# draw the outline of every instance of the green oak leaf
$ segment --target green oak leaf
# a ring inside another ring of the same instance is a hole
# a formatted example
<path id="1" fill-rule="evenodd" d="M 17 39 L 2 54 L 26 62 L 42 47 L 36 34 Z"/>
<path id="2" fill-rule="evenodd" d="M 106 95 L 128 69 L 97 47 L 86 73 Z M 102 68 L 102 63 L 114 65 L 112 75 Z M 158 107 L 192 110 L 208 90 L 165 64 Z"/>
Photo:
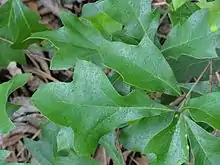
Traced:
<path id="1" fill-rule="evenodd" d="M 205 122 L 218 129 L 220 129 L 220 113 L 219 108 L 220 110 L 220 104 L 219 100 L 220 96 L 220 92 L 212 92 L 214 93 L 210 93 L 197 98 L 190 99 L 185 106 L 184 109 L 188 109 L 192 117 L 197 121 L 201 122 Z"/>
<path id="2" fill-rule="evenodd" d="M 190 0 L 172 0 L 173 6 L 176 11 L 178 8 L 179 8 L 187 2 Z"/>
<path id="3" fill-rule="evenodd" d="M 122 30 L 122 24 L 113 19 L 105 13 L 101 11 L 100 10 L 98 7 L 100 5 L 97 5 L 103 3 L 98 1 L 96 6 L 94 3 L 89 4 L 91 3 L 85 5 L 82 10 L 82 16 L 88 19 L 92 22 L 93 26 L 99 30 L 103 36 L 110 40 L 114 39 L 113 38 L 113 33 L 117 32 Z"/>
<path id="4" fill-rule="evenodd" d="M 73 152 L 67 151 L 67 153 L 65 153 L 65 156 L 61 155 L 62 151 L 60 150 L 61 148 L 59 147 L 60 143 L 59 139 L 61 138 L 59 134 L 60 134 L 61 131 L 65 130 L 69 132 L 69 130 L 66 130 L 65 127 L 64 127 L 51 123 L 48 122 L 41 125 L 41 130 L 42 136 L 40 140 L 38 141 L 34 141 L 30 139 L 25 139 L 25 145 L 28 149 L 34 158 L 42 165 L 63 165 L 70 164 L 83 165 L 85 164 L 98 165 L 96 161 L 91 159 L 90 157 L 79 157 Z M 71 138 L 62 136 L 63 137 L 67 140 L 67 144 Z M 69 149 L 67 148 L 66 148 L 64 149 Z"/>
<path id="5" fill-rule="evenodd" d="M 164 129 L 169 126 L 173 119 L 173 114 L 163 114 L 161 115 L 155 116 L 147 118 L 147 117 L 142 119 L 138 121 L 134 124 L 123 129 L 120 138 L 120 142 L 127 148 L 133 151 L 144 153 L 145 151 L 145 149 L 148 143 L 153 137 Z"/>
<path id="6" fill-rule="evenodd" d="M 7 27 L 4 27 L 0 28 L 0 60 L 0 67 L 7 67 L 10 62 L 11 61 L 15 61 L 21 64 L 23 64 L 25 63 L 25 59 L 23 50 L 13 49 L 11 47 L 13 43 L 12 41 L 11 43 L 12 37 L 12 35 L 10 31 Z"/>
<path id="7" fill-rule="evenodd" d="M 189 159 L 189 151 L 187 143 L 185 122 L 182 115 L 176 118 L 172 121 L 172 115 L 162 115 L 149 118 L 145 118 L 140 121 L 132 126 L 125 129 L 122 135 L 121 140 L 124 145 L 130 149 L 144 153 L 148 155 L 152 153 L 156 155 L 156 159 L 151 163 L 155 165 L 160 165 L 165 164 L 174 165 L 178 164 L 187 163 Z"/>
<path id="8" fill-rule="evenodd" d="M 189 118 L 185 117 L 186 123 L 187 123 L 188 131 L 189 138 L 194 157 L 194 165 L 215 165 L 219 163 L 220 159 L 220 147 L 219 149 L 220 143 L 220 138 L 214 136 L 206 131 L 191 120 Z"/>
<path id="9" fill-rule="evenodd" d="M 124 165 L 123 162 L 122 154 L 120 152 L 116 146 L 117 144 L 116 140 L 117 140 L 116 134 L 114 133 L 110 133 L 106 135 L 101 138 L 99 142 L 107 151 L 108 155 L 112 158 L 115 164 L 120 165 Z"/>
<path id="10" fill-rule="evenodd" d="M 24 44 L 25 46 L 29 43 L 27 42 L 22 44 L 21 43 L 21 42 L 32 34 L 32 33 L 41 31 L 45 30 L 45 26 L 40 24 L 39 21 L 40 21 L 40 17 L 35 13 L 30 11 L 20 0 L 8 0 L 4 5 L 0 7 L 0 14 L 1 12 L 0 21 L 0 50 L 1 48 L 0 57 L 0 67 L 6 67 L 10 61 L 15 61 L 22 64 L 25 63 L 25 59 L 23 50 L 15 49 L 11 48 L 14 47 L 20 47 Z"/>
<path id="11" fill-rule="evenodd" d="M 105 39 L 91 24 L 88 20 L 83 19 L 79 19 L 71 14 L 72 13 L 64 12 L 61 14 L 61 18 L 65 26 L 57 30 L 37 33 L 33 34 L 31 38 L 35 38 L 46 39 L 52 42 L 58 49 L 58 54 L 54 58 L 52 64 L 52 69 L 62 69 L 70 67 L 75 63 L 77 59 L 84 59 L 88 60 L 92 58 L 98 59 L 104 62 L 104 64 L 114 69 L 121 74 L 125 82 L 129 82 L 128 83 L 138 87 L 144 89 L 163 92 L 174 95 L 178 95 L 180 93 L 174 76 L 172 71 L 167 62 L 158 49 L 149 38 L 147 34 L 143 38 L 139 45 L 130 45 L 120 42 L 111 42 Z M 67 64 L 66 61 L 70 61 Z"/>
<path id="12" fill-rule="evenodd" d="M 12 36 L 12 42 L 16 44 L 18 44 L 20 43 L 29 36 L 33 33 L 45 30 L 45 26 L 39 23 L 40 19 L 40 17 L 35 13 L 31 11 L 19 0 L 8 0 L 8 2 L 3 5 L 0 9 L 0 13 L 4 13 L 4 18 L 1 19 L 0 23 L 0 27 L 4 27 L 5 26 L 9 29 L 10 29 Z"/>
<path id="13" fill-rule="evenodd" d="M 22 75 L 17 75 L 12 78 L 12 80 L 8 81 L 8 82 L 0 84 L 0 119 L 0 132 L 2 133 L 6 133 L 11 130 L 14 126 L 14 125 L 11 120 L 10 120 L 6 111 L 6 106 L 8 98 L 9 95 L 18 88 L 24 85 L 27 81 L 30 76 L 29 74 L 20 74 Z"/>
<path id="14" fill-rule="evenodd" d="M 169 16 L 171 20 L 173 26 L 177 25 L 178 23 L 182 24 L 196 11 L 200 9 L 195 3 L 188 2 L 186 3 L 176 10 L 173 10 L 169 11 Z"/>
<path id="15" fill-rule="evenodd" d="M 95 3 L 91 4 L 87 4 L 83 9 L 82 15 L 86 17 L 91 15 L 97 13 L 104 15 L 104 14 L 107 15 L 116 21 L 124 25 L 123 32 L 122 32 L 125 36 L 129 36 L 139 41 L 141 40 L 141 39 L 145 34 L 145 33 L 149 34 L 150 38 L 153 39 L 156 32 L 157 28 L 159 25 L 159 13 L 152 11 L 151 6 L 151 4 L 152 0 L 119 0 L 121 1 L 115 0 L 105 0 L 103 1 L 99 1 Z"/>
<path id="16" fill-rule="evenodd" d="M 168 35 L 167 39 L 162 47 L 162 53 L 166 56 L 178 59 L 181 55 L 190 56 L 194 58 L 201 59 L 207 59 L 214 58 L 218 57 L 216 51 L 217 43 L 217 39 L 219 36 L 219 32 L 213 33 L 210 30 L 210 28 L 208 10 L 206 9 L 201 9 L 192 14 L 194 15 L 192 15 L 184 24 L 179 24 L 172 28 L 170 33 Z"/>
<path id="17" fill-rule="evenodd" d="M 142 118 L 142 117 L 153 116 L 172 111 L 166 107 L 151 100 L 143 93 L 139 92 L 134 92 L 126 96 L 120 96 L 115 90 L 102 70 L 93 64 L 86 61 L 79 60 L 76 65 L 74 75 L 74 81 L 70 83 L 52 83 L 39 88 L 32 98 L 33 102 L 47 118 L 56 123 L 66 126 L 72 127 L 75 135 L 74 140 L 75 141 L 74 146 L 77 153 L 81 155 L 88 155 L 94 151 L 98 142 L 101 137 L 119 127 L 127 122 Z"/>

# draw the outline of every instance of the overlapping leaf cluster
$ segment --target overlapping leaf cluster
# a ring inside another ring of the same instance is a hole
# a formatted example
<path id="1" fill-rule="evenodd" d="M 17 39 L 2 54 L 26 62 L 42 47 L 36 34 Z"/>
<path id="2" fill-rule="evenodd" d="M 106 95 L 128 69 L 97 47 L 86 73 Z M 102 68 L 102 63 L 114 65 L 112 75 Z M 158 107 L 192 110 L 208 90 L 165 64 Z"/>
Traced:
<path id="1" fill-rule="evenodd" d="M 213 23 L 210 19 L 210 9 L 203 9 L 193 6 L 193 10 L 185 12 L 186 1 L 173 0 L 174 9 L 169 15 L 174 26 L 169 33 L 164 44 L 159 47 L 156 35 L 159 24 L 159 10 L 152 8 L 149 0 L 105 0 L 85 5 L 81 17 L 79 18 L 66 11 L 61 12 L 60 17 L 64 26 L 57 30 L 48 31 L 34 30 L 29 33 L 23 38 L 18 37 L 14 41 L 16 46 L 38 39 L 44 39 L 50 41 L 58 51 L 52 60 L 51 69 L 66 69 L 75 65 L 73 83 L 50 83 L 41 87 L 32 97 L 32 101 L 47 118 L 57 124 L 72 128 L 74 135 L 70 149 L 75 153 L 61 158 L 58 153 L 57 138 L 59 130 L 52 131 L 53 135 L 44 135 L 56 138 L 51 141 L 46 138 L 39 142 L 26 141 L 27 146 L 34 156 L 43 164 L 61 164 L 73 161 L 83 164 L 87 161 L 91 164 L 97 164 L 88 158 L 95 150 L 98 143 L 102 144 L 113 158 L 116 164 L 124 164 L 121 157 L 114 145 L 115 139 L 113 132 L 116 128 L 121 128 L 120 142 L 127 148 L 147 155 L 151 163 L 157 165 L 166 164 L 173 165 L 186 163 L 190 161 L 190 151 L 192 151 L 195 165 L 202 165 L 217 164 L 220 160 L 220 139 L 208 132 L 197 123 L 203 122 L 215 129 L 220 129 L 220 104 L 219 100 L 220 94 L 217 87 L 213 85 L 212 93 L 210 92 L 206 74 L 204 74 L 202 81 L 197 84 L 185 83 L 189 76 L 198 76 L 211 59 L 214 67 L 218 67 L 219 59 L 217 51 L 219 36 L 218 28 L 213 29 Z M 189 92 L 180 107 L 168 107 L 150 99 L 146 93 L 157 92 L 172 95 L 177 97 L 181 95 L 181 88 Z M 100 66 L 110 67 L 122 77 L 123 81 L 135 89 L 128 94 L 123 96 L 118 93 L 102 70 Z M 18 0 L 12 0 L 1 9 L 7 11 L 7 5 L 16 3 Z M 194 98 L 189 98 L 191 92 L 198 95 Z M 10 19 L 2 22 L 8 22 L 7 27 L 11 24 Z M 183 19 L 177 19 L 184 13 Z M 7 116 L 3 118 L 8 122 Z M 41 149 L 42 154 L 37 153 Z M 26 18 L 24 23 L 29 22 Z M 50 149 L 45 150 L 45 146 Z M 68 149 L 68 154 L 72 153 Z"/>

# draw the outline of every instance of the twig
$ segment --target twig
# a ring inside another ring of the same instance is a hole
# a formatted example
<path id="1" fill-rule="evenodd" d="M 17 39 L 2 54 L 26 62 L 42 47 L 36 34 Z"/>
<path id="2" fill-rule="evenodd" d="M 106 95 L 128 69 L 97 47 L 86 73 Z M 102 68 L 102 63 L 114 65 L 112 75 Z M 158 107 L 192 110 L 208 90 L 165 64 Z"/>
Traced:
<path id="1" fill-rule="evenodd" d="M 218 88 L 220 85 L 220 78 L 219 71 L 215 72 L 216 77 L 218 82 Z"/>
<path id="2" fill-rule="evenodd" d="M 122 159 L 123 163 L 123 165 L 126 165 L 125 161 L 123 157 L 123 155 L 121 151 L 119 140 L 119 135 L 120 133 L 118 128 L 116 131 L 116 147 Z"/>
<path id="3" fill-rule="evenodd" d="M 45 57 L 40 56 L 36 56 L 39 58 L 43 60 L 48 61 L 50 62 L 51 60 Z M 36 55 L 30 54 L 30 56 L 34 56 Z"/>
<path id="4" fill-rule="evenodd" d="M 25 50 L 25 53 L 26 55 L 34 65 L 37 69 L 40 69 L 40 67 L 37 63 L 31 56 L 28 51 Z"/>
<path id="5" fill-rule="evenodd" d="M 23 68 L 25 72 L 29 72 L 35 74 L 36 74 L 44 79 L 47 78 L 47 79 L 52 81 L 55 82 L 60 82 L 60 81 L 53 77 L 51 75 L 44 72 L 39 69 L 35 68 L 31 68 L 23 67 Z"/>
<path id="6" fill-rule="evenodd" d="M 162 34 L 156 33 L 157 36 L 161 38 L 167 39 L 167 36 Z"/>
<path id="7" fill-rule="evenodd" d="M 135 152 L 134 151 L 130 157 L 130 160 L 128 165 L 131 165 L 134 159 L 132 158 L 135 156 Z"/>
<path id="8" fill-rule="evenodd" d="M 200 80 L 203 76 L 205 72 L 206 72 L 209 67 L 210 63 L 207 64 L 207 65 L 203 70 L 198 78 L 189 91 L 186 95 L 183 102 L 179 108 L 178 107 L 178 111 L 181 111 L 183 107 L 185 102 L 189 97 L 191 93 L 194 89 Z"/>
<path id="9" fill-rule="evenodd" d="M 212 83 L 213 79 L 213 64 L 212 59 L 209 61 L 210 65 L 210 72 L 209 76 L 210 90 L 210 94 L 212 91 L 212 87 L 213 81 Z"/>
<path id="10" fill-rule="evenodd" d="M 160 19 L 160 21 L 158 22 L 162 23 L 166 17 L 169 12 L 169 9 L 167 9 L 164 13 Z"/>
<path id="11" fill-rule="evenodd" d="M 41 130 L 39 129 L 34 135 L 31 139 L 31 140 L 35 139 L 38 135 L 40 135 Z M 17 155 L 18 158 L 22 153 L 24 151 L 25 147 L 23 147 L 19 152 Z"/>
<path id="12" fill-rule="evenodd" d="M 165 1 L 161 2 L 152 3 L 152 4 L 154 7 L 158 7 L 162 6 L 167 5 L 167 2 Z"/>
<path id="13" fill-rule="evenodd" d="M 185 98 L 186 94 L 184 94 L 182 95 L 168 105 L 172 106 L 176 106 L 180 104 Z"/>
<path id="14" fill-rule="evenodd" d="M 141 165 L 132 157 L 131 160 L 137 165 Z"/>

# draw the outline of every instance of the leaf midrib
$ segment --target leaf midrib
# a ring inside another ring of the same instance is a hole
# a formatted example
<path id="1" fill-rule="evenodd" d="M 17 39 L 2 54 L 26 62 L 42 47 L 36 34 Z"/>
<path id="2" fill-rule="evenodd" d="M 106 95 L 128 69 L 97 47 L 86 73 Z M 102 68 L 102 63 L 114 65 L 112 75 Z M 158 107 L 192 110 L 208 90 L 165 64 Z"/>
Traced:
<path id="1" fill-rule="evenodd" d="M 176 48 L 185 44 L 190 43 L 188 42 L 193 42 L 193 41 L 201 39 L 207 37 L 209 37 L 209 34 L 213 33 L 211 32 L 210 32 L 204 36 L 195 37 L 195 38 L 191 40 L 187 40 L 178 44 L 174 45 L 171 46 L 161 50 L 162 53 L 170 49 Z"/>

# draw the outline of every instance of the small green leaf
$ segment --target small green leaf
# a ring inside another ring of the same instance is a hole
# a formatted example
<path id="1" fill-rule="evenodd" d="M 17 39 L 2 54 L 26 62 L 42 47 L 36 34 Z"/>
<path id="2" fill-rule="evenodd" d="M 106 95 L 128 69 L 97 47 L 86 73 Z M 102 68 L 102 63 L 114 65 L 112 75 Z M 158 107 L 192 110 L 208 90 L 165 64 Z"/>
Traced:
<path id="1" fill-rule="evenodd" d="M 121 31 L 122 29 L 122 24 L 121 24 L 107 15 L 107 14 L 101 11 L 100 10 L 98 7 L 100 2 L 95 3 L 97 4 L 92 3 L 86 4 L 83 8 L 82 12 L 82 16 L 90 20 L 92 20 L 91 21 L 95 28 L 97 28 L 102 34 L 104 36 L 108 39 L 112 40 L 112 36 L 114 32 Z"/>
<path id="2" fill-rule="evenodd" d="M 22 64 L 25 63 L 25 59 L 23 50 L 13 49 L 11 48 L 14 47 L 20 47 L 24 44 L 26 46 L 29 42 L 25 43 L 21 44 L 21 42 L 32 34 L 32 33 L 41 31 L 45 30 L 45 26 L 40 24 L 39 25 L 40 18 L 36 13 L 32 12 L 19 0 L 8 0 L 0 9 L 1 16 L 0 17 L 0 47 L 1 51 L 0 54 L 0 67 L 6 67 L 10 61 L 15 61 Z"/>
<path id="3" fill-rule="evenodd" d="M 51 150 L 51 146 L 48 142 L 42 141 L 35 142 L 35 141 L 29 139 L 25 139 L 24 141 L 27 148 L 31 153 L 37 160 L 40 164 L 47 165 L 54 165 L 53 162 L 55 160 L 53 160 L 55 156 L 54 155 L 53 151 Z"/>
<path id="4" fill-rule="evenodd" d="M 187 128 L 188 126 L 188 131 L 190 142 L 194 157 L 194 165 L 215 165 L 219 164 L 220 158 L 220 147 L 219 149 L 220 143 L 220 138 L 218 138 L 210 134 L 200 127 L 198 125 L 188 118 L 186 118 Z"/>
<path id="5" fill-rule="evenodd" d="M 162 55 L 160 51 L 154 44 L 150 39 L 147 34 L 143 38 L 139 45 L 129 45 L 124 43 L 118 42 L 111 42 L 102 37 L 102 36 L 91 24 L 88 20 L 75 18 L 71 13 L 65 12 L 60 15 L 65 26 L 56 31 L 52 31 L 36 33 L 30 38 L 37 38 L 46 39 L 50 41 L 58 48 L 59 52 L 55 57 L 61 60 L 53 60 L 53 69 L 62 69 L 58 67 L 61 66 L 66 66 L 61 68 L 68 68 L 70 63 L 74 64 L 78 58 L 83 59 L 89 60 L 92 56 L 96 58 L 102 59 L 105 65 L 111 67 L 121 74 L 125 81 L 126 82 L 140 88 L 154 91 L 158 91 L 173 95 L 177 95 L 180 93 L 173 73 L 164 57 Z M 68 65 L 66 65 L 66 60 L 69 60 Z"/>
<path id="6" fill-rule="evenodd" d="M 216 58 L 217 56 L 216 50 L 215 50 L 217 46 L 217 37 L 219 37 L 219 33 L 211 33 L 210 28 L 208 10 L 204 9 L 200 9 L 193 14 L 183 25 L 179 24 L 174 27 L 168 35 L 168 37 L 165 43 L 162 47 L 162 53 L 166 56 L 168 56 L 176 59 L 182 55 L 189 56 L 199 59 L 205 59 Z"/>
<path id="7" fill-rule="evenodd" d="M 21 64 L 23 64 L 25 63 L 25 59 L 23 50 L 13 49 L 11 47 L 13 43 L 12 41 L 11 43 L 12 37 L 12 35 L 9 29 L 5 26 L 5 27 L 0 28 L 0 60 L 0 67 L 7 67 L 10 61 L 15 61 Z"/>
<path id="8" fill-rule="evenodd" d="M 24 141 L 26 146 L 33 156 L 35 158 L 36 158 L 39 163 L 43 165 L 54 165 L 55 158 L 57 153 L 57 135 L 60 129 L 60 127 L 54 124 L 50 123 L 46 123 L 42 125 L 41 124 L 41 129 L 42 137 L 40 141 L 34 141 L 29 139 L 25 139 Z"/>
<path id="9" fill-rule="evenodd" d="M 58 152 L 62 150 L 74 149 L 74 135 L 73 130 L 69 127 L 61 127 L 59 132 L 57 136 L 57 150 Z"/>
<path id="10" fill-rule="evenodd" d="M 103 136 L 123 124 L 144 117 L 158 115 L 165 112 L 169 112 L 169 109 L 147 98 L 146 95 L 140 92 L 134 92 L 127 96 L 120 96 L 115 90 L 104 73 L 98 67 L 91 63 L 79 60 L 76 65 L 74 75 L 74 81 L 71 83 L 53 83 L 43 86 L 36 92 L 32 98 L 34 103 L 47 118 L 58 124 L 72 127 L 75 135 L 74 144 L 76 152 L 81 155 L 88 155 L 94 151 L 99 140 Z"/>
<path id="11" fill-rule="evenodd" d="M 136 123 L 122 130 L 122 135 L 121 133 L 120 139 L 121 143 L 127 148 L 133 151 L 144 153 L 146 147 L 149 141 L 156 135 L 164 129 L 169 126 L 173 119 L 173 114 L 162 114 L 160 115 L 142 119 Z"/>
<path id="12" fill-rule="evenodd" d="M 118 165 L 123 165 L 123 161 L 122 154 L 120 154 L 120 150 L 119 152 L 116 146 L 117 145 L 116 141 L 116 137 L 115 133 L 110 133 L 106 135 L 101 138 L 99 142 L 107 151 L 109 156 L 113 159 L 114 163 Z"/>
<path id="13" fill-rule="evenodd" d="M 159 14 L 154 14 L 156 13 L 152 12 L 151 5 L 152 0 L 122 0 L 118 1 L 114 0 L 105 0 L 103 1 L 99 1 L 95 3 L 86 5 L 83 9 L 83 16 L 91 15 L 91 9 L 96 9 L 96 13 L 106 14 L 112 18 L 113 19 L 125 26 L 123 29 L 123 34 L 127 36 L 131 36 L 131 37 L 136 39 L 136 40 L 140 41 L 141 39 L 145 34 L 145 33 L 149 34 L 152 40 L 156 32 L 156 30 L 159 24 Z"/>
<path id="14" fill-rule="evenodd" d="M 219 108 L 220 110 L 220 104 L 219 100 L 220 96 L 220 92 L 215 92 L 213 93 L 207 94 L 203 96 L 196 98 L 190 99 L 188 103 L 186 104 L 184 108 L 187 109 L 189 109 L 190 113 L 195 120 L 201 122 L 205 122 L 218 129 L 220 129 L 220 113 Z"/>
<path id="15" fill-rule="evenodd" d="M 8 2 L 3 5 L 0 9 L 0 13 L 4 13 L 4 16 L 3 21 L 0 22 L 0 27 L 6 26 L 11 31 L 12 35 L 12 40 L 15 44 L 19 44 L 20 43 L 29 36 L 33 33 L 45 30 L 45 26 L 39 23 L 40 19 L 40 17 L 35 13 L 31 11 L 19 0 L 8 0 Z"/>
<path id="16" fill-rule="evenodd" d="M 9 118 L 6 111 L 6 106 L 8 98 L 9 95 L 18 88 L 24 85 L 27 81 L 30 76 L 30 74 L 20 74 L 22 75 L 17 75 L 11 80 L 5 83 L 1 84 L 0 85 L 0 132 L 6 133 L 7 132 L 13 128 L 14 126 L 10 119 Z"/>
<path id="17" fill-rule="evenodd" d="M 172 0 L 174 9 L 176 10 L 186 3 L 186 2 L 190 0 Z"/>
<path id="18" fill-rule="evenodd" d="M 155 165 L 167 164 L 171 165 L 175 165 L 179 164 L 188 163 L 189 159 L 189 147 L 187 143 L 187 135 L 186 137 L 187 132 L 185 124 L 185 122 L 182 115 L 179 118 L 175 118 L 173 122 L 165 129 L 151 139 L 145 149 L 145 152 L 149 153 L 153 153 L 156 154 L 157 158 L 153 163 Z"/>

